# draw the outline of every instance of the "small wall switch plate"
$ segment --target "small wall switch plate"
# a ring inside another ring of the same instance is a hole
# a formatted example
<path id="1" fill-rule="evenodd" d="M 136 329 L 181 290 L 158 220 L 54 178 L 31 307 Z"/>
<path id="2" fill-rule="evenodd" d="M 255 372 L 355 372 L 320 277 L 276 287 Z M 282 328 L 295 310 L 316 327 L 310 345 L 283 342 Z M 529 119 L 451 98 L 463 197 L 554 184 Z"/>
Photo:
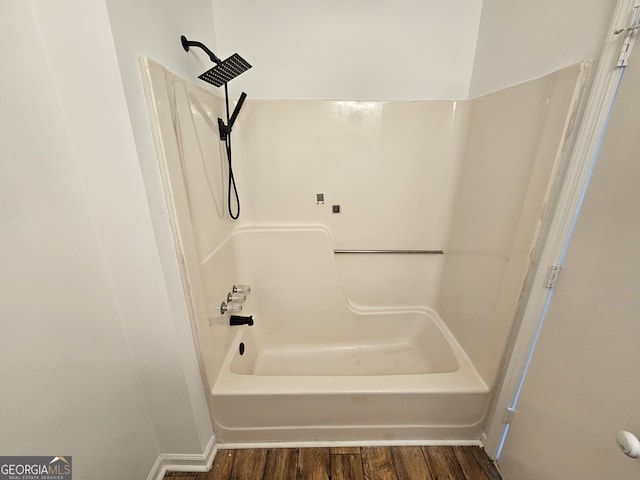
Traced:
<path id="1" fill-rule="evenodd" d="M 319 193 L 317 194 L 316 195 L 316 200 L 317 204 L 324 204 L 324 195 L 323 193 Z"/>
<path id="2" fill-rule="evenodd" d="M 339 205 L 332 205 L 332 213 L 337 214 L 341 213 L 341 206 Z"/>

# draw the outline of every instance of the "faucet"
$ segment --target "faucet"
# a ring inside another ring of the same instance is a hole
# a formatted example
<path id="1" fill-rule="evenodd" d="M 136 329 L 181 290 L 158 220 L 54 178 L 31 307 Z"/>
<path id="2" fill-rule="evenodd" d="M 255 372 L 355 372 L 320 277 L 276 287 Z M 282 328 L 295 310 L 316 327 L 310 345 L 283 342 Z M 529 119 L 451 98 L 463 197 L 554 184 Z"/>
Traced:
<path id="1" fill-rule="evenodd" d="M 229 325 L 234 326 L 244 325 L 253 326 L 254 323 L 253 316 L 245 316 L 231 315 Z"/>

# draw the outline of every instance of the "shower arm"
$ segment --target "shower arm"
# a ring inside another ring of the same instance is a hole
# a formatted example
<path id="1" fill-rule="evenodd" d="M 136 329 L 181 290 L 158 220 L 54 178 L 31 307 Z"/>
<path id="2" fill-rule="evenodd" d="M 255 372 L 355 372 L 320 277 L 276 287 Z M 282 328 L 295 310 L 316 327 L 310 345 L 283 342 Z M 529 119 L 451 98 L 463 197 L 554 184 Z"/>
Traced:
<path id="1" fill-rule="evenodd" d="M 181 36 L 181 42 L 183 47 L 185 51 L 189 52 L 189 47 L 197 47 L 202 49 L 208 55 L 210 59 L 213 63 L 218 64 L 222 61 L 207 47 L 203 43 L 196 41 L 192 41 L 188 40 L 185 36 Z"/>

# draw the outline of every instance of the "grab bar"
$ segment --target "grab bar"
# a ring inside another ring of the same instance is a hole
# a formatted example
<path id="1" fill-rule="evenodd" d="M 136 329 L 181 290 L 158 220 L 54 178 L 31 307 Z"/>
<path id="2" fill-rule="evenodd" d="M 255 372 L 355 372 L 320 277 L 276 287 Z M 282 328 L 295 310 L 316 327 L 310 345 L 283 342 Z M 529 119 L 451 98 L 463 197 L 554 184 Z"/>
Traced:
<path id="1" fill-rule="evenodd" d="M 380 249 L 376 250 L 370 249 L 371 250 L 359 249 L 336 249 L 333 254 L 430 254 L 428 255 L 434 254 L 438 255 L 440 254 L 444 254 L 444 250 L 390 250 Z"/>

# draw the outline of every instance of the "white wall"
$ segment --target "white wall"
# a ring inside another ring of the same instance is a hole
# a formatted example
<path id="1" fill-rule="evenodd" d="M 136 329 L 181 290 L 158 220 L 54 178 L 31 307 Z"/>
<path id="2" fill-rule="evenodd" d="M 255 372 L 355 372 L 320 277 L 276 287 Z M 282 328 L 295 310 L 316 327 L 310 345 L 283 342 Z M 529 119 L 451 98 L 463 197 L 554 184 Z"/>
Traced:
<path id="1" fill-rule="evenodd" d="M 110 20 L 123 30 L 146 32 L 138 26 L 149 24 L 158 31 L 169 32 L 172 24 L 176 41 L 175 58 L 189 57 L 180 47 L 178 27 L 172 22 L 183 23 L 176 7 L 129 2 L 110 17 L 103 0 L 52 2 L 33 0 L 33 17 L 39 31 L 42 52 L 39 60 L 20 55 L 19 59 L 27 62 L 39 84 L 53 89 L 50 97 L 56 99 L 67 130 L 62 134 L 66 137 L 83 185 L 87 206 L 103 259 L 102 274 L 108 275 L 110 285 L 101 289 L 109 293 L 126 336 L 125 341 L 133 358 L 133 366 L 145 404 L 138 419 L 122 418 L 117 413 L 121 402 L 114 402 L 112 416 L 105 416 L 105 421 L 117 426 L 122 420 L 138 428 L 143 419 L 152 429 L 153 452 L 202 455 L 212 434 L 175 254 L 166 219 L 166 210 L 159 183 L 144 183 L 141 169 L 155 164 L 142 94 L 132 96 L 139 101 L 132 110 L 127 107 L 122 81 L 134 92 L 140 91 L 140 82 L 136 72 L 135 41 L 123 41 L 119 51 L 126 66 L 133 65 L 121 77 Z M 189 24 L 210 26 L 210 7 L 201 2 Z M 78 355 L 76 362 L 89 364 L 120 356 L 111 350 L 106 356 L 95 359 L 87 355 Z M 143 121 L 149 145 L 142 141 L 136 145 L 131 122 L 139 130 Z M 38 133 L 47 133 L 51 127 L 45 116 L 38 117 Z M 19 28 L 14 37 L 3 44 L 15 48 L 16 38 L 22 38 Z M 90 301 L 87 310 L 103 311 L 103 305 Z M 69 419 L 73 419 L 74 411 L 88 407 L 81 404 L 69 411 Z M 77 341 L 80 346 L 92 341 L 81 337 Z M 38 75 L 49 68 L 49 78 Z M 39 112 L 39 105 L 35 102 L 31 112 Z M 34 273 L 34 290 L 40 276 Z M 138 145 L 147 156 L 138 156 Z M 129 396 L 128 392 L 119 391 L 118 395 Z M 110 404 L 114 398 L 106 398 L 105 403 Z M 34 187 L 35 199 L 40 196 Z M 131 111 L 138 114 L 130 119 Z M 148 474 L 150 466 L 144 465 Z"/>
<path id="2" fill-rule="evenodd" d="M 299 2 L 288 0 L 267 3 L 261 2 L 211 0 L 213 4 L 218 56 L 224 59 L 236 51 L 254 66 L 230 84 L 235 96 L 243 89 L 253 98 L 372 100 L 393 99 L 462 99 L 475 97 L 537 78 L 579 62 L 597 59 L 616 0 L 525 1 L 473 0 L 446 2 L 412 0 L 371 2 Z"/>
<path id="3" fill-rule="evenodd" d="M 582 61 L 597 60 L 617 0 L 541 0 L 537 1 L 517 0 L 483 0 L 482 13 L 469 96 L 476 97 L 536 78 Z"/>
<path id="4" fill-rule="evenodd" d="M 212 433 L 201 376 L 199 371 L 186 301 L 172 234 L 168 221 L 166 205 L 138 66 L 138 56 L 144 55 L 155 59 L 188 77 L 193 77 L 201 68 L 201 59 L 192 52 L 184 52 L 180 42 L 180 35 L 200 37 L 204 42 L 213 44 L 213 22 L 210 2 L 195 0 L 184 2 L 138 0 L 134 1 L 107 0 L 106 4 L 121 83 L 126 101 L 123 105 L 129 116 L 127 128 L 132 137 L 129 167 L 135 168 L 138 192 L 146 198 L 140 198 L 140 208 L 144 206 L 147 226 L 151 227 L 148 249 L 155 253 L 158 270 L 153 277 L 165 299 L 163 319 L 159 316 L 149 317 L 150 322 L 137 336 L 139 343 L 135 349 L 147 362 L 155 362 L 157 353 L 148 349 L 150 331 L 162 336 L 164 355 L 171 356 L 176 375 L 169 383 L 166 376 L 149 378 L 155 382 L 154 387 L 170 390 L 161 395 L 154 395 L 152 402 L 157 406 L 158 423 L 164 421 L 166 426 L 166 444 L 162 451 L 173 452 L 204 448 Z M 187 387 L 182 393 L 177 389 L 173 391 L 172 383 Z M 185 417 L 175 414 L 182 411 Z M 177 435 L 182 430 L 184 438 Z"/>
<path id="5" fill-rule="evenodd" d="M 365 2 L 359 1 L 338 2 L 282 0 L 266 2 L 212 0 L 219 57 L 224 59 L 236 51 L 255 67 L 230 83 L 234 91 L 246 90 L 250 98 L 374 100 L 393 99 L 443 99 L 450 100 L 466 98 L 469 90 L 482 2 L 478 0 L 461 0 L 454 2 L 413 0 Z"/>
<path id="6" fill-rule="evenodd" d="M 0 272 L 0 375 L 3 385 L 0 401 L 0 451 L 4 455 L 49 455 L 64 454 L 73 456 L 74 478 L 112 479 L 115 464 L 120 477 L 127 478 L 146 478 L 160 452 L 139 379 L 139 367 L 133 359 L 123 322 L 127 320 L 112 282 L 111 270 L 103 250 L 104 244 L 87 190 L 91 187 L 82 176 L 84 158 L 74 142 L 73 129 L 61 104 L 47 38 L 39 22 L 40 4 L 28 1 L 4 4 L 0 32 L 0 48 L 7 67 L 0 79 L 3 100 L 0 112 L 0 209 L 2 265 Z M 112 160 L 99 151 L 96 155 L 103 162 Z M 114 218 L 114 229 L 118 228 L 119 220 Z"/>

